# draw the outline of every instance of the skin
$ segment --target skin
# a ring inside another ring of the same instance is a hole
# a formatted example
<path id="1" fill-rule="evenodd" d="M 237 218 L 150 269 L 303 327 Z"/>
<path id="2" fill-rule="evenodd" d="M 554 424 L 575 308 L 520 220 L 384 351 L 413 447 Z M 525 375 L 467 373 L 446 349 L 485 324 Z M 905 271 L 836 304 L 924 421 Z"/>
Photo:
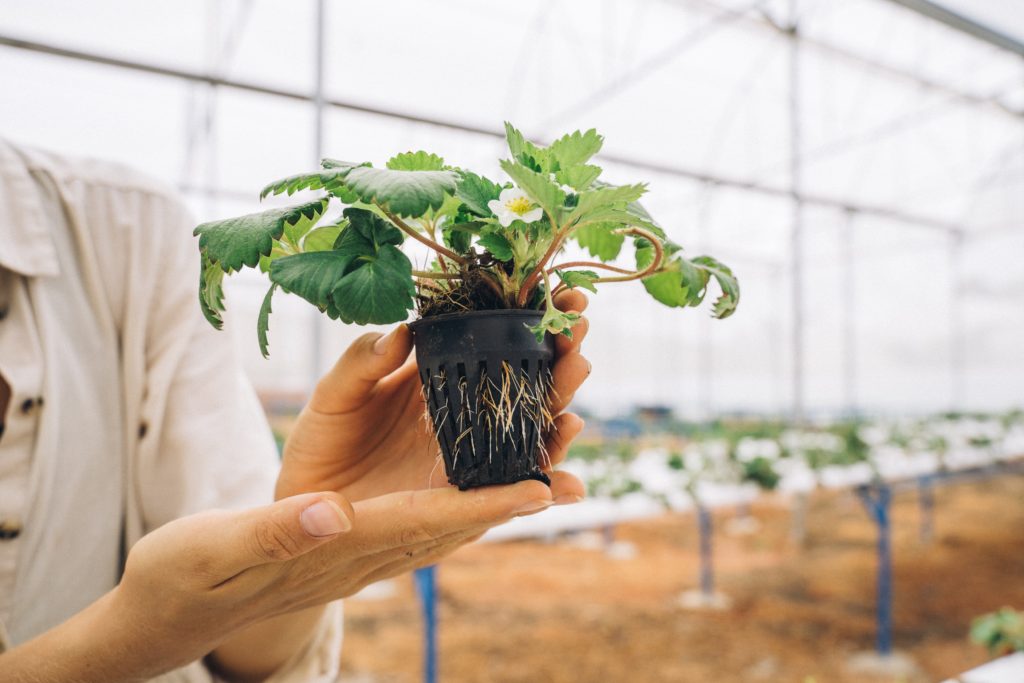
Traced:
<path id="1" fill-rule="evenodd" d="M 566 473 L 554 472 L 550 488 L 535 480 L 462 492 L 447 484 L 422 421 L 423 407 L 408 328 L 402 325 L 385 336 L 370 334 L 357 340 L 319 384 L 299 419 L 286 446 L 273 505 L 241 511 L 210 511 L 182 518 L 149 533 L 130 550 L 123 578 L 117 587 L 71 619 L 0 657 L 4 680 L 13 683 L 117 683 L 144 680 L 203 657 L 227 681 L 257 681 L 265 679 L 308 643 L 325 603 L 353 594 L 370 583 L 436 562 L 490 529 L 517 516 L 539 512 L 553 504 L 577 502 L 584 495 L 583 483 Z M 591 369 L 578 350 L 589 324 L 583 318 L 574 329 L 574 339 L 558 338 L 554 371 L 557 411 L 564 409 Z M 583 421 L 566 412 L 558 417 L 547 442 L 552 466 L 561 461 Z M 555 301 L 561 309 L 582 312 L 588 301 L 572 290 Z"/>

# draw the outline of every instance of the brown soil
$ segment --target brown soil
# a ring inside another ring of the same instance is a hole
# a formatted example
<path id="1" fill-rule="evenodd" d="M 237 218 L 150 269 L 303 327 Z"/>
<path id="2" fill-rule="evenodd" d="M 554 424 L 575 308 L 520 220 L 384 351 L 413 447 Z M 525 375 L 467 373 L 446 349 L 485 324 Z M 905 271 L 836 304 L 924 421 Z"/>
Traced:
<path id="1" fill-rule="evenodd" d="M 488 282 L 494 282 L 492 276 L 485 275 L 480 267 L 471 266 L 463 279 L 450 281 L 436 280 L 429 285 L 421 285 L 416 300 L 420 317 L 424 318 L 451 313 L 486 310 L 498 310 L 508 308 L 508 304 Z"/>
<path id="2" fill-rule="evenodd" d="M 637 559 L 615 560 L 565 541 L 476 545 L 460 551 L 439 567 L 441 680 L 447 683 L 512 682 L 575 683 L 633 681 L 687 683 L 770 681 L 836 683 L 893 680 L 852 674 L 845 665 L 850 654 L 872 648 L 874 640 L 875 530 L 852 493 L 818 494 L 811 500 L 804 548 L 797 548 L 788 538 L 790 515 L 782 501 L 767 500 L 753 507 L 763 529 L 754 536 L 732 537 L 720 530 L 733 514 L 725 509 L 716 515 L 715 553 L 718 589 L 733 598 L 733 608 L 724 612 L 688 612 L 675 605 L 679 595 L 697 582 L 697 538 L 693 516 L 675 515 L 619 526 L 617 538 L 637 545 Z M 923 673 L 909 680 L 938 681 L 990 659 L 984 649 L 968 642 L 966 635 L 972 617 L 1008 604 L 1024 608 L 1024 477 L 1006 477 L 988 482 L 954 485 L 937 490 L 936 540 L 926 545 L 919 540 L 917 498 L 912 492 L 898 495 L 894 504 L 895 646 L 915 659 Z M 400 577 L 397 596 L 380 601 L 348 600 L 344 668 L 351 680 L 395 683 L 421 681 L 421 620 L 409 577 Z"/>

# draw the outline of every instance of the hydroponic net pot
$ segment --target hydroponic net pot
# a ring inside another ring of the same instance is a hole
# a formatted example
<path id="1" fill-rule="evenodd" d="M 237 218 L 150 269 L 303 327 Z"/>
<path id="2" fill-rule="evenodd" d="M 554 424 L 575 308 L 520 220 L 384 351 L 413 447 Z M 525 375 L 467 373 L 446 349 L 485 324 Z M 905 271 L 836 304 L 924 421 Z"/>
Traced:
<path id="1" fill-rule="evenodd" d="M 414 336 L 418 367 L 428 411 L 450 483 L 462 490 L 493 484 L 506 484 L 529 479 L 551 482 L 542 469 L 547 459 L 543 441 L 552 424 L 549 406 L 555 339 L 548 333 L 540 343 L 528 327 L 540 323 L 541 311 L 513 309 L 446 314 L 424 318 L 409 324 Z"/>

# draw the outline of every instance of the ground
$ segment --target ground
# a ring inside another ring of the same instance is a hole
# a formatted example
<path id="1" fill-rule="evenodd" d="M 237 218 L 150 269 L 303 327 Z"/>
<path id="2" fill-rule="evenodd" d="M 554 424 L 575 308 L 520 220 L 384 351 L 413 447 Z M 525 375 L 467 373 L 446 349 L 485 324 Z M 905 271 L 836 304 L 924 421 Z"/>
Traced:
<path id="1" fill-rule="evenodd" d="M 732 609 L 718 612 L 691 612 L 678 607 L 678 596 L 697 585 L 697 527 L 693 515 L 675 515 L 619 526 L 616 538 L 636 545 L 635 559 L 614 559 L 571 540 L 485 544 L 463 549 L 440 566 L 440 679 L 446 683 L 514 682 L 573 683 L 624 681 L 687 683 L 769 681 L 831 683 L 894 681 L 893 677 L 874 678 L 848 671 L 849 656 L 872 647 L 874 641 L 875 529 L 852 493 L 821 493 L 812 496 L 803 548 L 790 540 L 790 501 L 768 498 L 752 507 L 762 529 L 755 535 L 731 536 L 723 530 L 735 510 L 716 512 L 715 560 L 717 587 L 732 599 Z M 990 659 L 984 649 L 967 641 L 968 626 L 974 616 L 1007 605 L 1024 609 L 1024 476 L 1007 476 L 983 482 L 954 484 L 937 490 L 936 536 L 930 544 L 920 541 L 918 501 L 913 491 L 897 495 L 893 508 L 895 567 L 894 638 L 896 649 L 911 655 L 921 672 L 902 681 L 939 681 Z M 409 576 L 395 580 L 396 594 L 381 600 L 349 600 L 343 662 L 348 680 L 378 683 L 421 681 L 421 620 Z"/>

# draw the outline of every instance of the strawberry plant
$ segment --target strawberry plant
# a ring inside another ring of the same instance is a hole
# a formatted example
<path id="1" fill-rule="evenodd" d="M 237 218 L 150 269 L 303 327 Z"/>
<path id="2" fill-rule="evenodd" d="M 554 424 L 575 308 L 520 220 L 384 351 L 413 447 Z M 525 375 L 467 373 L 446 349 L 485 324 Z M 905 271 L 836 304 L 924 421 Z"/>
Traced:
<path id="1" fill-rule="evenodd" d="M 441 157 L 424 151 L 397 153 L 383 167 L 325 159 L 320 170 L 288 177 L 266 185 L 259 197 L 313 190 L 318 195 L 298 205 L 200 224 L 196 229 L 201 254 L 200 305 L 208 321 L 220 329 L 224 310 L 223 277 L 245 267 L 261 269 L 271 280 L 258 316 L 257 334 L 262 354 L 268 354 L 268 328 L 273 296 L 280 290 L 300 296 L 331 318 L 358 325 L 404 322 L 415 309 L 420 319 L 412 325 L 425 394 L 451 480 L 463 487 L 527 477 L 542 478 L 543 438 L 553 419 L 547 410 L 554 334 L 569 335 L 578 315 L 556 309 L 553 298 L 562 289 L 580 288 L 595 292 L 605 284 L 638 281 L 654 299 L 674 309 L 699 305 L 714 282 L 720 290 L 711 307 L 716 318 L 731 316 L 739 300 L 739 287 L 730 269 L 710 256 L 687 257 L 638 201 L 647 189 L 644 183 L 617 185 L 606 183 L 593 159 L 604 141 L 594 130 L 567 134 L 545 147 L 530 142 L 513 126 L 505 124 L 509 155 L 499 163 L 508 179 L 497 181 L 446 163 Z M 402 247 L 417 242 L 431 254 L 418 269 Z M 562 255 L 572 242 L 590 255 L 587 259 L 567 259 Z M 453 474 L 460 457 L 469 474 Z M 632 252 L 631 265 L 621 265 L 628 244 Z"/>

